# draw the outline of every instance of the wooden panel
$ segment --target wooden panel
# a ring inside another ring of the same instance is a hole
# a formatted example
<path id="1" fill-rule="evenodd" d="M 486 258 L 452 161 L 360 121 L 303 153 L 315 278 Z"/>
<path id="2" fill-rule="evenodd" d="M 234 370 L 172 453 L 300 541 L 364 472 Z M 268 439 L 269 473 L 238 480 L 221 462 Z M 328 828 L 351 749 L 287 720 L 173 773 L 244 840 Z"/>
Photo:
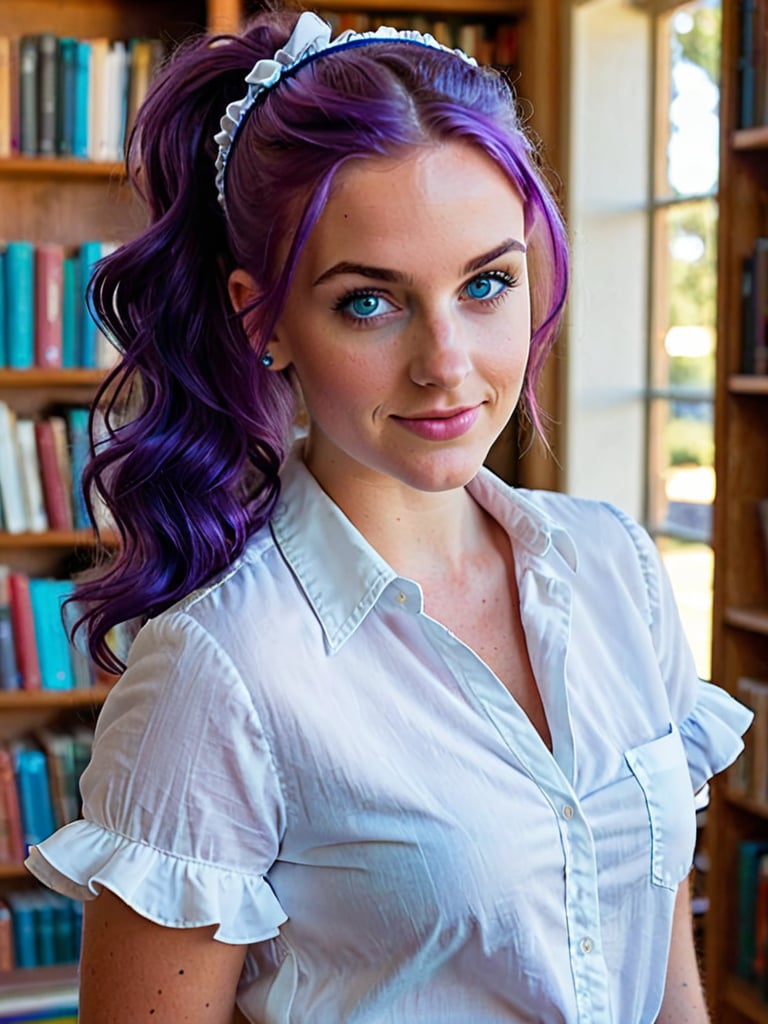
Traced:
<path id="1" fill-rule="evenodd" d="M 3 0 L 0 4 L 0 33 L 10 35 L 44 31 L 52 31 L 84 38 L 103 36 L 116 39 L 140 35 L 159 36 L 171 42 L 177 41 L 193 31 L 200 31 L 206 25 L 206 4 L 200 0 L 175 0 L 167 2 L 151 0 L 68 0 L 65 4 L 59 0 L 25 0 L 16 3 Z"/>

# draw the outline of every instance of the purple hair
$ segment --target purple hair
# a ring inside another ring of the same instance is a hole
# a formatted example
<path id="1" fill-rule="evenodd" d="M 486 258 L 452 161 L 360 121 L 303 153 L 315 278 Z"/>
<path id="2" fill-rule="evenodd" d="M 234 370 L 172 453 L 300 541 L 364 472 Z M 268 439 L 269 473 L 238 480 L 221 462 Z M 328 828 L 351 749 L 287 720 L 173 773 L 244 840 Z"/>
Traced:
<path id="1" fill-rule="evenodd" d="M 214 135 L 228 103 L 244 94 L 244 77 L 258 59 L 272 56 L 287 40 L 298 15 L 275 12 L 256 16 L 239 36 L 204 37 L 181 47 L 160 76 L 139 113 L 128 151 L 129 174 L 150 215 L 145 230 L 98 265 L 88 290 L 94 313 L 123 353 L 96 400 L 105 424 L 100 441 L 94 415 L 94 454 L 85 472 L 84 487 L 104 501 L 121 539 L 119 551 L 98 576 L 79 582 L 76 600 L 92 657 L 107 670 L 123 667 L 108 643 L 108 632 L 118 624 L 153 617 L 229 564 L 242 550 L 249 535 L 269 518 L 279 492 L 279 472 L 289 441 L 297 399 L 291 375 L 265 371 L 259 360 L 280 316 L 297 260 L 328 198 L 337 170 L 350 159 L 387 155 L 448 140 L 461 140 L 486 152 L 509 177 L 523 199 L 531 275 L 533 328 L 530 358 L 521 403 L 537 429 L 540 424 L 535 398 L 536 383 L 555 337 L 567 290 L 568 250 L 563 222 L 539 167 L 536 150 L 520 125 L 512 92 L 503 75 L 470 65 L 450 53 L 396 41 L 381 41 L 328 54 L 299 67 L 261 97 L 240 127 L 226 170 L 226 218 L 216 199 Z M 256 280 L 260 297 L 246 315 L 250 343 L 241 317 L 234 314 L 227 292 L 228 275 L 240 266 Z"/>

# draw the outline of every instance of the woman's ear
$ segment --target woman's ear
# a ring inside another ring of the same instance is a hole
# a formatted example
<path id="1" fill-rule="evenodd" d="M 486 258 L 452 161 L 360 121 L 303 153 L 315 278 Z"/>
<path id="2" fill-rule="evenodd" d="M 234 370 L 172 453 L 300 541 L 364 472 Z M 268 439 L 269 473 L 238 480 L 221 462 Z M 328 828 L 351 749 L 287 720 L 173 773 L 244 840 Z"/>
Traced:
<path id="1" fill-rule="evenodd" d="M 241 268 L 237 268 L 230 275 L 228 281 L 228 289 L 231 302 L 236 312 L 240 312 L 256 297 L 257 291 L 255 282 L 251 275 Z"/>
<path id="2" fill-rule="evenodd" d="M 256 297 L 258 292 L 256 283 L 250 274 L 241 268 L 236 268 L 230 275 L 228 281 L 228 289 L 231 302 L 236 312 L 240 312 L 247 307 Z M 273 337 L 262 356 L 265 367 L 275 370 L 282 370 L 291 364 L 288 354 L 280 347 L 277 337 Z M 251 332 L 248 328 L 248 318 L 246 313 L 244 324 L 248 337 L 252 338 Z"/>

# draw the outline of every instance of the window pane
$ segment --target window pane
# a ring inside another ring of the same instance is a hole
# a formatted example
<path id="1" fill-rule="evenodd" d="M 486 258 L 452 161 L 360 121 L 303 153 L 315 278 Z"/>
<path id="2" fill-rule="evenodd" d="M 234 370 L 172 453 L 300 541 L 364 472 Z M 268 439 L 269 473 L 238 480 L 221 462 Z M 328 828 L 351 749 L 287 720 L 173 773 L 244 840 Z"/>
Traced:
<path id="1" fill-rule="evenodd" d="M 717 205 L 715 200 L 706 199 L 658 209 L 655 216 L 654 317 L 654 342 L 652 354 L 652 385 L 658 388 L 688 388 L 711 391 L 714 387 L 716 311 L 716 257 Z"/>
<path id="2" fill-rule="evenodd" d="M 658 102 L 661 134 L 656 163 L 656 194 L 662 197 L 701 195 L 715 190 L 718 177 L 718 138 L 720 59 L 720 0 L 696 0 L 680 6 L 662 19 L 659 53 Z"/>
<path id="3" fill-rule="evenodd" d="M 703 679 L 711 679 L 710 657 L 711 641 L 712 592 L 713 550 L 707 545 L 664 538 L 659 538 L 658 543 L 664 564 L 670 577 L 688 641 L 691 646 L 699 675 Z"/>
<path id="4" fill-rule="evenodd" d="M 714 453 L 713 404 L 709 401 L 674 400 L 668 401 L 656 399 L 651 404 L 651 456 L 657 471 L 651 476 L 650 501 L 650 521 L 653 532 L 685 533 L 708 541 L 711 533 L 712 505 L 715 489 L 713 459 Z"/>

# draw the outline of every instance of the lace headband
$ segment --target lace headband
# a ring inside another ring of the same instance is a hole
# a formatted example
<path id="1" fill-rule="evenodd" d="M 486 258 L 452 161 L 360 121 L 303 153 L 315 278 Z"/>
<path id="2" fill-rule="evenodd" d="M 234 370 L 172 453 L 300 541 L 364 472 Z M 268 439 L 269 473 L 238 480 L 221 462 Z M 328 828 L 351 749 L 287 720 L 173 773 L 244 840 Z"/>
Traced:
<path id="1" fill-rule="evenodd" d="M 277 51 L 272 59 L 260 59 L 245 78 L 248 88 L 246 95 L 238 101 L 231 102 L 220 122 L 221 130 L 214 136 L 218 147 L 215 181 L 220 205 L 225 209 L 224 181 L 227 162 L 238 131 L 259 96 L 276 85 L 285 73 L 323 53 L 383 41 L 396 40 L 442 50 L 455 54 L 473 66 L 477 66 L 477 61 L 460 50 L 446 47 L 431 35 L 412 30 L 398 30 L 384 25 L 373 32 L 358 33 L 348 29 L 331 41 L 331 27 L 313 12 L 303 12 L 299 18 L 290 37 L 283 47 Z"/>

